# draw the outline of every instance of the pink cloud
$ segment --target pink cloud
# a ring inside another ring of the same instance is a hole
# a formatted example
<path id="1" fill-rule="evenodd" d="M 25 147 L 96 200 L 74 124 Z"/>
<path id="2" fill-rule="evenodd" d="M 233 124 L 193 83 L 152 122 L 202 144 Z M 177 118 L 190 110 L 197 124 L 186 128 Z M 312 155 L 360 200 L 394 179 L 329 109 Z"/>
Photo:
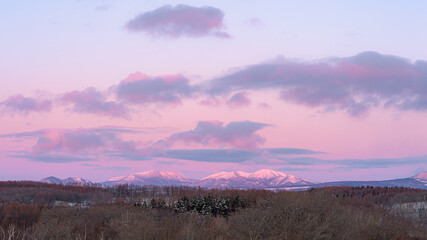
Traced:
<path id="1" fill-rule="evenodd" d="M 168 138 L 167 142 L 172 143 L 178 142 L 193 143 L 212 146 L 211 145 L 223 147 L 231 147 L 233 148 L 250 150 L 258 148 L 266 140 L 256 133 L 260 129 L 270 125 L 248 121 L 238 122 L 231 122 L 225 126 L 224 123 L 217 121 L 202 121 L 197 124 L 195 129 L 188 131 L 174 134 Z"/>
<path id="2" fill-rule="evenodd" d="M 235 93 L 226 103 L 231 109 L 242 107 L 249 106 L 251 103 L 250 99 L 247 97 L 247 93 L 243 92 L 237 92 L 239 93 Z"/>
<path id="3" fill-rule="evenodd" d="M 127 118 L 128 114 L 127 108 L 123 104 L 112 101 L 107 101 L 105 96 L 94 88 L 90 87 L 82 91 L 73 91 L 62 94 L 59 98 L 60 102 L 67 104 L 71 104 L 72 106 L 70 110 L 74 112 L 83 113 L 99 114 L 106 116 Z"/>
<path id="4" fill-rule="evenodd" d="M 69 153 L 79 153 L 86 152 L 90 150 L 96 150 L 106 146 L 114 135 L 107 135 L 96 131 L 84 129 L 78 129 L 70 131 L 57 129 L 49 129 L 43 131 L 39 133 L 38 139 L 35 145 L 33 146 L 32 151 L 35 154 L 43 154 L 52 152 Z"/>
<path id="5" fill-rule="evenodd" d="M 86 159 L 92 160 L 97 157 L 102 156 L 106 157 L 110 156 L 114 156 L 122 154 L 138 154 L 141 158 L 149 153 L 147 149 L 139 147 L 139 142 L 131 140 L 123 140 L 120 134 L 127 133 L 137 133 L 136 131 L 120 128 L 104 127 L 106 128 L 92 128 L 70 129 L 46 129 L 30 132 L 15 133 L 15 134 L 0 135 L 1 138 L 35 138 L 36 142 L 32 146 L 30 151 L 12 155 L 17 157 L 30 159 L 36 161 L 57 162 L 61 162 L 82 161 Z"/>
<path id="6" fill-rule="evenodd" d="M 223 103 L 215 97 L 209 97 L 205 99 L 204 99 L 199 102 L 199 104 L 206 106 L 216 107 L 221 105 Z"/>
<path id="7" fill-rule="evenodd" d="M 378 106 L 391 107 L 401 110 L 427 110 L 427 63 L 423 61 L 410 62 L 404 58 L 388 55 L 384 55 L 374 52 L 364 52 L 352 57 L 328 59 L 313 63 L 301 63 L 289 61 L 282 61 L 271 63 L 253 65 L 223 77 L 212 80 L 209 92 L 212 96 L 229 94 L 231 92 L 246 90 L 279 89 L 281 100 L 310 107 L 322 107 L 326 110 L 343 110 L 353 117 L 365 116 L 371 109 Z"/>
<path id="8" fill-rule="evenodd" d="M 175 104 L 180 103 L 182 98 L 191 97 L 196 90 L 195 86 L 190 85 L 189 80 L 183 76 L 179 75 L 165 75 L 153 77 L 137 72 L 128 76 L 125 80 L 121 81 L 117 88 L 117 92 L 118 98 L 130 103 L 135 104 L 164 103 L 162 104 Z"/>
<path id="9" fill-rule="evenodd" d="M 130 31 L 135 32 L 142 32 L 156 36 L 164 36 L 176 38 L 185 36 L 188 37 L 214 36 L 222 38 L 228 38 L 232 37 L 228 33 L 221 31 L 224 27 L 223 20 L 224 14 L 220 9 L 208 6 L 200 7 L 194 7 L 180 4 L 182 5 L 171 6 L 167 5 L 156 9 L 152 11 L 145 12 L 140 14 L 126 23 L 125 28 Z"/>
<path id="10" fill-rule="evenodd" d="M 260 26 L 262 23 L 260 19 L 258 18 L 251 18 L 244 21 L 245 26 L 246 25 L 253 26 Z"/>
<path id="11" fill-rule="evenodd" d="M 258 106 L 259 108 L 266 109 L 271 109 L 271 106 L 267 103 L 259 103 Z"/>
<path id="12" fill-rule="evenodd" d="M 46 100 L 33 98 L 25 97 L 19 94 L 17 95 L 11 96 L 5 100 L 1 102 L 0 101 L 0 106 L 7 110 L 15 112 L 20 112 L 26 114 L 30 112 L 50 112 L 52 109 L 52 103 L 50 100 Z"/>

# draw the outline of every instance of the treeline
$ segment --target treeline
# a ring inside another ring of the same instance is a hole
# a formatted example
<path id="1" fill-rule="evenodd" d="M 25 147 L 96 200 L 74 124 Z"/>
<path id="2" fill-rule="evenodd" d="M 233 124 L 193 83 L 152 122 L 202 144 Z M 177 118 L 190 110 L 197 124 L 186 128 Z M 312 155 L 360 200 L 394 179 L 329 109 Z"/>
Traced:
<path id="1" fill-rule="evenodd" d="M 30 204 L 45 205 L 53 205 L 58 201 L 77 203 L 81 204 L 91 202 L 105 202 L 112 201 L 113 195 L 110 190 L 101 188 L 78 186 L 70 186 L 27 181 L 8 181 L 4 182 L 0 182 L 0 201 L 13 202 L 18 202 Z"/>
<path id="2" fill-rule="evenodd" d="M 139 188 L 125 185 L 114 188 L 94 188 L 45 184 L 26 182 L 2 182 L 0 188 L 0 239 L 179 239 L 341 239 L 427 239 L 427 190 L 403 188 L 352 187 L 330 187 L 297 192 L 255 190 L 215 189 L 208 189 L 184 187 L 163 187 L 147 186 Z M 64 204 L 51 204 L 52 193 L 56 202 Z M 39 198 L 34 197 L 34 189 L 38 189 Z M 16 192 L 20 197 L 9 196 Z M 413 209 L 417 214 L 412 214 Z"/>

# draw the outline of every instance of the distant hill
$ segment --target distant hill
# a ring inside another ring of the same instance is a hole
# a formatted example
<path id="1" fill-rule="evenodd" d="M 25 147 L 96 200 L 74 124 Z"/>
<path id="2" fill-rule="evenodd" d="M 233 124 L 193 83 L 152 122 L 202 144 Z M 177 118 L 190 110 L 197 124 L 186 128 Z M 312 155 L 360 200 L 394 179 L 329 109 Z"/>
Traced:
<path id="1" fill-rule="evenodd" d="M 398 179 L 389 180 L 375 181 L 344 181 L 330 182 L 320 183 L 313 186 L 314 187 L 337 186 L 363 186 L 386 187 L 403 187 L 423 189 L 427 189 L 427 172 L 422 172 L 410 178 Z"/>

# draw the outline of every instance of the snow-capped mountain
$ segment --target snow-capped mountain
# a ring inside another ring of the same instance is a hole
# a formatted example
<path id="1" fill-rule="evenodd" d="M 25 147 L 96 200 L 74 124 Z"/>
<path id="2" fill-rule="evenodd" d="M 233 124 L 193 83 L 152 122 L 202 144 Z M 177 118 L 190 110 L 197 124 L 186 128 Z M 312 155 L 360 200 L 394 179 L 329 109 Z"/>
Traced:
<path id="1" fill-rule="evenodd" d="M 425 172 L 421 172 L 414 176 L 412 178 L 419 181 L 426 182 L 427 182 L 427 171 L 423 171 Z"/>
<path id="2" fill-rule="evenodd" d="M 420 173 L 412 177 L 412 179 L 413 179 L 423 184 L 427 187 L 427 171 L 423 171 L 425 172 L 420 172 Z"/>
<path id="3" fill-rule="evenodd" d="M 47 177 L 40 180 L 40 182 L 55 184 L 69 185 L 78 186 L 98 186 L 99 184 L 91 182 L 91 181 L 86 179 L 75 177 L 69 177 L 64 179 L 60 179 L 56 177 L 52 176 L 48 177 Z"/>
<path id="4" fill-rule="evenodd" d="M 197 180 L 189 178 L 178 172 L 168 171 L 157 171 L 153 170 L 131 174 L 126 176 L 116 177 L 111 178 L 101 184 L 92 182 L 86 179 L 68 177 L 70 178 L 61 179 L 52 176 L 39 180 L 41 182 L 56 184 L 99 187 L 106 186 L 113 186 L 121 184 L 135 185 L 140 186 L 146 185 L 169 186 L 198 186 L 208 188 L 267 188 L 298 188 L 336 186 L 367 186 L 390 187 L 406 187 L 423 189 L 427 189 L 427 172 L 422 172 L 410 178 L 378 181 L 346 181 L 318 183 L 277 171 L 264 169 L 251 173 L 241 171 L 227 172 L 222 172 L 216 173 L 204 178 Z"/>
<path id="5" fill-rule="evenodd" d="M 104 181 L 103 185 L 110 186 L 121 184 L 138 185 L 138 186 L 145 185 L 170 186 L 172 185 L 176 186 L 185 185 L 189 185 L 194 184 L 195 180 L 189 178 L 178 172 L 168 171 L 159 171 L 151 170 L 149 171 L 135 173 L 125 176 L 109 178 L 105 183 Z"/>
<path id="6" fill-rule="evenodd" d="M 68 177 L 70 178 L 62 179 L 61 182 L 64 185 L 75 185 L 90 186 L 94 184 L 94 183 L 86 179 L 81 178 L 77 177 Z"/>
<path id="7" fill-rule="evenodd" d="M 251 173 L 241 171 L 229 172 L 221 172 L 211 175 L 200 180 L 197 185 L 202 187 L 215 188 L 213 187 L 226 188 L 278 188 L 285 187 L 306 186 L 315 184 L 315 182 L 300 178 L 296 176 L 290 175 L 282 172 L 271 170 L 264 169 Z"/>
<path id="8" fill-rule="evenodd" d="M 40 180 L 40 182 L 54 184 L 61 184 L 62 180 L 56 177 L 52 176 L 48 177 L 47 177 Z"/>

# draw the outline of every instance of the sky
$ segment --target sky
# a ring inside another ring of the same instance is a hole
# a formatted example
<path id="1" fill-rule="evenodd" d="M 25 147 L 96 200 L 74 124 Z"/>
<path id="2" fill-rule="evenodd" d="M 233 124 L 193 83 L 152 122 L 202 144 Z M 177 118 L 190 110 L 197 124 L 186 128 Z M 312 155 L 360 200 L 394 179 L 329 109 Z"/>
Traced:
<path id="1" fill-rule="evenodd" d="M 410 177 L 427 169 L 427 50 L 427 32 L 421 29 L 427 21 L 426 1 L 302 1 L 218 0 L 214 1 L 54 0 L 38 1 L 19 0 L 0 2 L 0 175 L 1 180 L 38 180 L 46 176 L 81 177 L 96 181 L 148 170 L 178 171 L 192 178 L 201 178 L 220 171 L 256 171 L 262 169 L 272 169 L 316 181 L 363 180 L 378 180 Z"/>

